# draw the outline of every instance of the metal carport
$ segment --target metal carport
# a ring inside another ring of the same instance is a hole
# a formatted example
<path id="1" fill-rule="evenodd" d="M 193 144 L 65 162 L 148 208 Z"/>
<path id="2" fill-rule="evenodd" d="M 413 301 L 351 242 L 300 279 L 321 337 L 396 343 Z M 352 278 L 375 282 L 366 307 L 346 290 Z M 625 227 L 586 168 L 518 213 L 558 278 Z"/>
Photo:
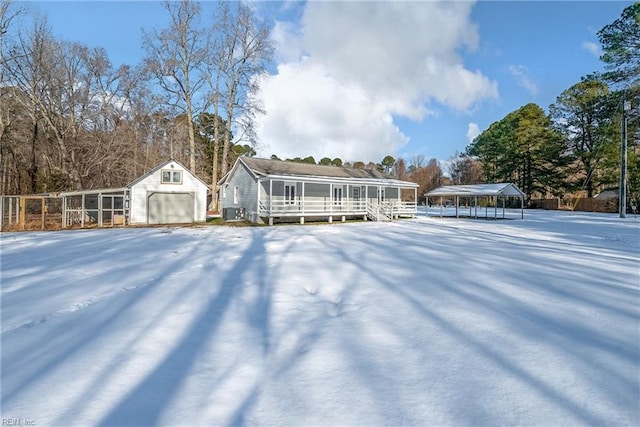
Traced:
<path id="1" fill-rule="evenodd" d="M 477 219 L 478 198 L 484 198 L 493 201 L 494 213 L 494 219 L 497 219 L 498 199 L 502 199 L 502 218 L 505 218 L 505 202 L 508 197 L 516 197 L 520 200 L 521 220 L 524 216 L 524 194 L 517 186 L 512 183 L 495 183 L 493 184 L 459 185 L 443 186 L 433 190 L 425 194 L 428 216 L 429 198 L 440 198 L 440 215 L 442 218 L 443 209 L 442 202 L 444 197 L 451 197 L 455 198 L 455 204 L 456 218 L 459 218 L 459 210 L 460 198 L 467 198 L 470 200 L 473 198 L 475 210 L 475 215 L 471 214 L 472 205 L 469 202 L 469 216 Z M 488 217 L 488 203 L 485 212 L 485 217 Z"/>

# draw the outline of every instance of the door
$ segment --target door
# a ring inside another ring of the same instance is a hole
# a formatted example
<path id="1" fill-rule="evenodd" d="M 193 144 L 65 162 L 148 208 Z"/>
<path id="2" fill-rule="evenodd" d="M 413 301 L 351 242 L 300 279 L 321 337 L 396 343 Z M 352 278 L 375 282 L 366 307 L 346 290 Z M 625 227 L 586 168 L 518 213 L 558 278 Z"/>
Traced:
<path id="1" fill-rule="evenodd" d="M 352 192 L 353 207 L 351 208 L 358 210 L 361 208 L 360 200 L 361 196 L 361 188 L 359 187 L 353 187 Z"/>
<path id="2" fill-rule="evenodd" d="M 194 222 L 194 195 L 191 193 L 163 193 L 153 192 L 148 197 L 148 224 L 163 224 L 186 223 Z"/>
<path id="3" fill-rule="evenodd" d="M 343 192 L 343 187 L 334 187 L 334 205 L 337 206 L 342 206 Z"/>
<path id="4" fill-rule="evenodd" d="M 296 184 L 294 183 L 285 183 L 285 194 L 284 196 L 285 204 L 294 204 L 295 202 L 296 190 Z"/>

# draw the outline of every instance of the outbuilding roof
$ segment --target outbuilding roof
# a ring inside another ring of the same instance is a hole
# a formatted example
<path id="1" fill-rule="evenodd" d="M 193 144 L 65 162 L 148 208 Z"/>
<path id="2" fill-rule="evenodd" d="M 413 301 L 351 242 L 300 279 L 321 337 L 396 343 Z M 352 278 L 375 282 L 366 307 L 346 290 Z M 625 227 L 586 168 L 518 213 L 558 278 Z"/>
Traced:
<path id="1" fill-rule="evenodd" d="M 474 196 L 505 196 L 524 197 L 524 193 L 515 185 L 512 183 L 495 183 L 491 184 L 459 185 L 443 186 L 426 193 L 425 196 L 429 197 L 438 196 L 459 196 L 463 197 Z"/>

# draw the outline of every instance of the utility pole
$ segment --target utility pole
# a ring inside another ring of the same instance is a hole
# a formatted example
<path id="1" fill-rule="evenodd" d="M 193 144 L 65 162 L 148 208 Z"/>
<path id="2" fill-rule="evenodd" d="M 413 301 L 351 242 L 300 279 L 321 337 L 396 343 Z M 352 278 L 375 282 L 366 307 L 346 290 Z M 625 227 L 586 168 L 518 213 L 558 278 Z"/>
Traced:
<path id="1" fill-rule="evenodd" d="M 627 121 L 626 112 L 631 109 L 631 103 L 623 98 L 622 124 L 621 149 L 620 174 L 619 199 L 619 208 L 620 218 L 626 218 L 626 183 L 627 161 Z"/>

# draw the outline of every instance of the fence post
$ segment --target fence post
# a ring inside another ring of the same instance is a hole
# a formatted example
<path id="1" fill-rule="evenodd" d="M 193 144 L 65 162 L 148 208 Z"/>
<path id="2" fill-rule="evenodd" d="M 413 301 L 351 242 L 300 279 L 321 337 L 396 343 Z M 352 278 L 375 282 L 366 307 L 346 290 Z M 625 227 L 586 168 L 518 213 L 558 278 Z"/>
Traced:
<path id="1" fill-rule="evenodd" d="M 25 201 L 22 197 L 19 197 L 19 209 L 20 213 L 19 218 L 19 228 L 22 230 L 26 229 L 25 228 L 26 205 Z"/>

